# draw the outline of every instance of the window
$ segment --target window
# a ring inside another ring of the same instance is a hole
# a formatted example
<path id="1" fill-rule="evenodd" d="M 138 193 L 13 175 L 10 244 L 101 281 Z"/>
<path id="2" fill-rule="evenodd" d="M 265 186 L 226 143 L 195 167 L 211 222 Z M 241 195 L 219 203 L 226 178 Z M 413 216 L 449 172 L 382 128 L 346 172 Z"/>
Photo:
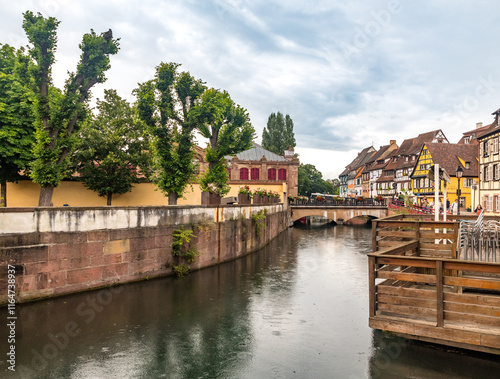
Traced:
<path id="1" fill-rule="evenodd" d="M 276 180 L 276 170 L 275 168 L 272 168 L 268 169 L 268 180 Z"/>
<path id="2" fill-rule="evenodd" d="M 469 144 L 469 137 L 464 137 L 464 144 Z"/>
<path id="3" fill-rule="evenodd" d="M 285 181 L 287 180 L 287 170 L 285 169 L 279 169 L 278 172 L 278 180 Z"/>
<path id="4" fill-rule="evenodd" d="M 488 156 L 489 154 L 489 141 L 485 141 L 483 144 L 483 154 L 484 156 Z"/>
<path id="5" fill-rule="evenodd" d="M 493 154 L 498 154 L 499 152 L 499 141 L 498 137 L 493 139 Z"/>
<path id="6" fill-rule="evenodd" d="M 470 169 L 470 162 L 465 162 L 465 169 Z"/>
<path id="7" fill-rule="evenodd" d="M 248 180 L 249 176 L 248 168 L 241 168 L 240 171 L 240 180 Z"/>
<path id="8" fill-rule="evenodd" d="M 252 168 L 251 171 L 251 180 L 259 180 L 260 177 L 259 173 L 259 169 L 257 168 Z"/>
<path id="9" fill-rule="evenodd" d="M 463 187 L 466 188 L 470 188 L 473 184 L 473 179 L 471 178 L 463 178 Z"/>
<path id="10" fill-rule="evenodd" d="M 489 180 L 488 176 L 489 170 L 489 166 L 484 166 L 483 173 L 483 179 L 485 182 Z"/>
<path id="11" fill-rule="evenodd" d="M 488 168 L 488 180 L 493 180 L 493 165 L 489 165 Z"/>
<path id="12" fill-rule="evenodd" d="M 493 180 L 499 180 L 499 169 L 498 164 L 494 164 L 493 167 Z"/>
<path id="13" fill-rule="evenodd" d="M 493 211 L 493 196 L 485 196 L 486 200 L 486 211 L 491 212 Z"/>
<path id="14" fill-rule="evenodd" d="M 496 212 L 500 212 L 500 196 L 495 196 L 495 206 Z"/>

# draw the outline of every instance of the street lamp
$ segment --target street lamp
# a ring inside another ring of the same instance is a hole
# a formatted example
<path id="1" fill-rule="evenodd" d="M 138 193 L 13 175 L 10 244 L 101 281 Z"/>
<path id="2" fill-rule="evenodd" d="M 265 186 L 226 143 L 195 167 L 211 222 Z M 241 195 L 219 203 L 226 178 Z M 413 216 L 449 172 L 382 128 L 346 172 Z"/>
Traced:
<path id="1" fill-rule="evenodd" d="M 458 182 L 457 196 L 458 202 L 458 210 L 457 215 L 460 215 L 460 198 L 461 194 L 460 185 L 460 180 L 463 174 L 463 169 L 460 167 L 462 166 L 458 166 L 456 170 L 456 175 Z"/>

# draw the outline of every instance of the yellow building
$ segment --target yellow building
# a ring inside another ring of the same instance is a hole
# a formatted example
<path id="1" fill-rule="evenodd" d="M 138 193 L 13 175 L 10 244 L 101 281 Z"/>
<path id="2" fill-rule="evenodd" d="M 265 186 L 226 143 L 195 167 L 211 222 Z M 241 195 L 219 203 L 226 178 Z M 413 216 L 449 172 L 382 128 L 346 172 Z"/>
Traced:
<path id="1" fill-rule="evenodd" d="M 280 194 L 280 202 L 285 202 L 288 195 L 297 196 L 298 182 L 298 171 L 299 161 L 289 149 L 284 156 L 279 156 L 255 144 L 252 148 L 233 157 L 228 157 L 230 176 L 229 184 L 231 188 L 226 197 L 237 197 L 240 187 L 244 185 L 249 187 L 253 191 L 258 188 L 264 188 Z M 76 178 L 62 181 L 59 186 L 54 189 L 52 200 L 53 206 L 106 206 L 107 199 L 88 189 Z M 132 191 L 121 195 L 115 194 L 112 198 L 112 206 L 157 206 L 168 205 L 168 198 L 154 183 L 140 183 L 134 185 Z M 7 207 L 37 207 L 39 198 L 40 186 L 30 180 L 23 180 L 17 183 L 7 183 Z M 193 182 L 186 190 L 182 198 L 177 201 L 177 205 L 201 205 L 201 187 Z M 204 157 L 204 149 L 196 148 L 196 160 L 200 167 L 200 173 L 203 173 L 207 166 Z"/>
<path id="2" fill-rule="evenodd" d="M 471 207 L 471 189 L 474 183 L 478 182 L 479 162 L 479 154 L 478 145 L 438 143 L 427 143 L 423 145 L 411 175 L 412 183 L 412 191 L 420 199 L 418 204 L 422 204 L 424 196 L 429 202 L 434 199 L 435 190 L 434 183 L 428 177 L 429 169 L 436 164 L 445 171 L 452 180 L 447 186 L 447 200 L 452 204 L 457 198 L 457 191 L 459 188 L 459 179 L 461 195 L 459 199 L 460 207 L 466 209 Z M 444 183 L 442 180 L 439 195 L 443 202 L 444 190 Z M 463 170 L 461 179 L 457 178 L 456 172 L 459 167 Z"/>

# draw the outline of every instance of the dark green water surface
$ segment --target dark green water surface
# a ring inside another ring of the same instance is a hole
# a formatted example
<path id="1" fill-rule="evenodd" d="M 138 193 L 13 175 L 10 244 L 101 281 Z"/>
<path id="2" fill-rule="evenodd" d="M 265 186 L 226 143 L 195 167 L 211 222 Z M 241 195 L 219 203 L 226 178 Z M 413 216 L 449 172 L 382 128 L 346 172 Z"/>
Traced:
<path id="1" fill-rule="evenodd" d="M 368 326 L 367 254 L 370 250 L 370 229 L 338 226 L 332 228 L 290 229 L 261 251 L 232 262 L 193 273 L 182 279 L 168 278 L 143 282 L 17 306 L 16 341 L 16 374 L 7 371 L 7 327 L 0 328 L 0 377 L 15 378 L 259 378 L 500 378 L 500 357 L 454 350 L 413 342 L 372 330 Z M 6 309 L 0 309 L 0 321 L 5 326 L 7 318 Z"/>

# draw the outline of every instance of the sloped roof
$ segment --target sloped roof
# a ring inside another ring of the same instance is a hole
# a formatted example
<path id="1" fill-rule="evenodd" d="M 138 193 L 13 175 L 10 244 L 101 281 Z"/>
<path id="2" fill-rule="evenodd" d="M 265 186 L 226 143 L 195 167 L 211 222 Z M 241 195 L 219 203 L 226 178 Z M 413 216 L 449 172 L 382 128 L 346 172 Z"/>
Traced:
<path id="1" fill-rule="evenodd" d="M 347 165 L 345 169 L 339 176 L 339 177 L 347 175 L 349 179 L 350 178 L 349 173 L 354 170 L 358 169 L 362 165 L 366 163 L 366 159 L 368 159 L 376 150 L 372 147 L 374 146 L 370 146 L 363 149 L 350 164 Z M 354 178 L 354 176 L 351 177 Z"/>
<path id="2" fill-rule="evenodd" d="M 247 161 L 260 161 L 263 156 L 264 156 L 266 160 L 271 161 L 288 161 L 284 157 L 276 154 L 263 148 L 262 146 L 256 143 L 253 143 L 253 147 L 236 155 L 238 160 Z M 226 160 L 230 161 L 233 156 L 225 156 Z"/>
<path id="3" fill-rule="evenodd" d="M 453 144 L 431 143 L 427 143 L 426 146 L 432 158 L 433 162 L 439 164 L 442 169 L 443 167 L 450 176 L 455 176 L 455 173 L 458 166 L 462 167 L 464 177 L 478 177 L 479 173 L 479 164 L 478 160 L 479 154 L 479 146 L 475 144 L 472 145 L 468 144 Z M 470 162 L 470 168 L 466 169 L 459 159 L 465 162 Z"/>
<path id="4" fill-rule="evenodd" d="M 492 125 L 493 124 L 490 124 L 485 126 L 468 131 L 463 133 L 463 135 L 459 141 L 458 144 L 465 144 L 465 138 L 468 137 L 470 138 L 469 143 L 470 144 L 478 143 L 477 138 L 481 137 L 484 134 L 489 130 Z"/>

